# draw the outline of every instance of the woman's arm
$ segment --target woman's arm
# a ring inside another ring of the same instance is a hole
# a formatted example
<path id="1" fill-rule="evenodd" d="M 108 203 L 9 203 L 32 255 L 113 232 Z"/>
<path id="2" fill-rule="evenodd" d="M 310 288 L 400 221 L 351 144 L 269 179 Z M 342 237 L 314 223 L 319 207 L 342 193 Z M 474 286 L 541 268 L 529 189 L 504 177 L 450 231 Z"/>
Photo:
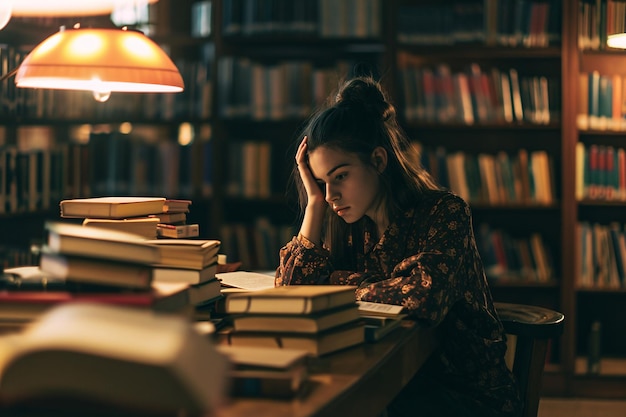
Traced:
<path id="1" fill-rule="evenodd" d="M 360 286 L 356 293 L 359 300 L 403 305 L 411 315 L 423 319 L 432 325 L 436 325 L 444 319 L 450 309 L 464 294 L 464 290 L 469 274 L 476 274 L 477 266 L 471 267 L 469 271 L 463 269 L 472 233 L 470 212 L 468 207 L 459 197 L 449 196 L 440 200 L 431 212 L 429 229 L 420 246 L 420 252 L 407 257 L 395 266 L 391 277 L 374 282 L 367 280 Z"/>

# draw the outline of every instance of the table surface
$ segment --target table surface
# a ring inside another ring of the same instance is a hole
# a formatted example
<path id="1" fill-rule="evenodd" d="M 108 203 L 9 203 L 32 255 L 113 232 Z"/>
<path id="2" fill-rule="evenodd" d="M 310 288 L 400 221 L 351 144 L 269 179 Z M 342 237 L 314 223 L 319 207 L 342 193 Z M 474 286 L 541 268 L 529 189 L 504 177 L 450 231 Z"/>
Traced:
<path id="1" fill-rule="evenodd" d="M 357 415 L 361 417 L 372 416 L 379 416 L 386 406 L 416 373 L 436 346 L 436 339 L 432 330 L 423 328 L 410 321 L 404 321 L 403 325 L 375 343 L 366 343 L 315 359 L 311 369 L 311 386 L 303 395 L 291 400 L 279 400 L 263 398 L 234 398 L 216 413 L 216 417 L 316 417 L 324 417 Z"/>
<path id="2" fill-rule="evenodd" d="M 378 417 L 387 405 L 419 369 L 436 346 L 436 338 L 433 331 L 422 327 L 411 321 L 403 321 L 402 325 L 375 343 L 365 343 L 312 360 L 310 368 L 310 381 L 308 389 L 301 395 L 291 400 L 263 398 L 229 398 L 226 403 L 211 412 L 209 417 L 342 417 L 356 415 L 360 417 Z M 64 407 L 59 409 L 44 402 L 41 406 L 30 404 L 13 407 L 0 407 L 0 416 L 5 417 L 84 417 L 84 406 L 75 402 L 69 410 Z M 94 409 L 92 404 L 86 404 L 93 417 L 144 417 L 141 413 L 128 411 L 122 413 L 119 409 L 109 410 L 105 407 Z M 150 414 L 145 417 L 172 417 L 164 414 Z"/>

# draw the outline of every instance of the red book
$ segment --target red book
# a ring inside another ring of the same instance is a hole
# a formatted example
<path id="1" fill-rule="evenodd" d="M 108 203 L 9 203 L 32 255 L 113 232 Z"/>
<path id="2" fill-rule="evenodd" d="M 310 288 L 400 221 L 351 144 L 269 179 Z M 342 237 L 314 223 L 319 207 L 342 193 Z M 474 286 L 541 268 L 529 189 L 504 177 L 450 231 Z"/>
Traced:
<path id="1" fill-rule="evenodd" d="M 116 291 L 112 289 L 108 291 L 70 291 L 66 290 L 44 291 L 24 291 L 0 290 L 0 327 L 4 324 L 26 323 L 38 317 L 44 312 L 57 305 L 72 302 L 91 302 L 142 308 L 165 312 L 177 312 L 184 313 L 188 312 L 192 305 L 189 299 L 188 284 L 180 283 L 170 283 L 154 282 L 151 290 L 139 291 Z"/>

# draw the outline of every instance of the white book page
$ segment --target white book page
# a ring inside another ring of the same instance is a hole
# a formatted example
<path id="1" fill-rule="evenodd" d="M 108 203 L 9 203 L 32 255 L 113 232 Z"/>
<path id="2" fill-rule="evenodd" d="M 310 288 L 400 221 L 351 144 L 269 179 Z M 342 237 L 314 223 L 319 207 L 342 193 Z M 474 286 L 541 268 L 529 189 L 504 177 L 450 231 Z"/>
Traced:
<path id="1" fill-rule="evenodd" d="M 217 273 L 216 276 L 221 282 L 223 286 L 238 288 L 251 291 L 261 290 L 274 287 L 274 277 L 264 273 L 251 272 L 247 271 L 235 271 L 233 272 Z"/>

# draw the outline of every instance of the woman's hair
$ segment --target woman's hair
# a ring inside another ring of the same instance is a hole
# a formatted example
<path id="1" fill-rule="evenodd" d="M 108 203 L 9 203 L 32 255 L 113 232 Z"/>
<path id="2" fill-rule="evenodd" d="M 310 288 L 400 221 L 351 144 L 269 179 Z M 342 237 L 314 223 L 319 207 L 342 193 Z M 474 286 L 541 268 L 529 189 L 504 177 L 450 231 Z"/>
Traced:
<path id="1" fill-rule="evenodd" d="M 370 76 L 353 78 L 347 81 L 340 87 L 333 101 L 312 115 L 300 135 L 299 140 L 307 136 L 308 151 L 311 152 L 321 146 L 357 155 L 364 164 L 372 166 L 371 155 L 375 148 L 382 147 L 387 151 L 387 166 L 380 174 L 381 194 L 390 219 L 414 205 L 416 200 L 427 190 L 438 189 L 438 185 L 415 158 L 410 157 L 410 142 L 396 120 L 396 108 L 388 101 L 381 85 Z M 352 258 L 349 254 L 339 252 L 345 244 L 345 234 L 352 232 L 353 239 L 362 236 L 355 228 L 363 229 L 363 222 L 359 221 L 350 227 L 328 207 L 326 215 L 325 245 L 331 250 L 331 259 L 336 260 L 341 257 Z M 295 165 L 292 174 L 297 188 L 301 212 L 306 208 L 307 195 Z"/>

